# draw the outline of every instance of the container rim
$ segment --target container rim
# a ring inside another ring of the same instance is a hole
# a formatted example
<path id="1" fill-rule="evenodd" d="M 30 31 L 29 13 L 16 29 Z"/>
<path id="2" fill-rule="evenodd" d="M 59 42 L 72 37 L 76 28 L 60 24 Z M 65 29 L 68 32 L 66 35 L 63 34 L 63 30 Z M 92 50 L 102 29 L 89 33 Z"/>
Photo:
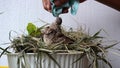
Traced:
<path id="1" fill-rule="evenodd" d="M 54 56 L 54 54 L 63 55 L 73 55 L 78 54 L 76 55 L 81 54 L 84 52 L 72 50 L 66 51 L 68 50 L 54 50 L 54 52 L 53 53 L 49 53 L 49 54 L 53 54 Z M 21 53 L 19 53 L 8 53 L 5 55 L 17 55 Z M 28 55 L 34 55 L 38 53 L 36 53 L 24 53 Z"/>

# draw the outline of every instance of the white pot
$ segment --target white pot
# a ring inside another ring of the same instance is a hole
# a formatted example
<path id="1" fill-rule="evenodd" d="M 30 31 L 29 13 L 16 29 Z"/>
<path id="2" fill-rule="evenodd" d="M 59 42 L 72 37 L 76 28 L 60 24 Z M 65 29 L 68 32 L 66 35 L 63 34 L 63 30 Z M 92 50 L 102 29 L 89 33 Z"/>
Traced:
<path id="1" fill-rule="evenodd" d="M 59 64 L 60 64 L 61 68 L 87 68 L 88 64 L 88 62 L 86 58 L 84 58 L 79 61 L 75 63 L 73 63 L 75 60 L 79 58 L 81 54 L 70 54 L 66 53 L 64 54 L 52 54 L 53 58 L 55 58 Z M 42 55 L 42 68 L 59 68 L 54 61 L 53 63 L 53 60 L 52 60 L 46 55 Z M 30 68 L 37 68 L 36 65 L 37 60 L 36 62 L 37 55 L 33 53 L 28 53 L 27 55 L 26 53 L 26 57 L 28 64 L 29 62 L 28 66 L 29 64 Z M 7 55 L 8 59 L 9 68 L 17 68 L 18 54 L 9 54 Z M 40 66 L 37 67 L 40 68 Z M 21 66 L 20 68 L 22 68 Z"/>

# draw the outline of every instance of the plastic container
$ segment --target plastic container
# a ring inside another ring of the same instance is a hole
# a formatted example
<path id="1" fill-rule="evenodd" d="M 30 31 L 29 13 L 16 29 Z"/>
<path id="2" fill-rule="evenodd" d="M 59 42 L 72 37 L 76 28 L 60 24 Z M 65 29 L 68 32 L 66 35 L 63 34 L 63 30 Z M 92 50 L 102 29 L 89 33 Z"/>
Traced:
<path id="1" fill-rule="evenodd" d="M 81 59 L 81 60 L 74 63 L 73 62 L 80 57 L 81 54 L 76 54 L 62 53 L 64 54 L 60 53 L 62 54 L 51 54 L 54 59 L 56 59 L 56 60 L 59 64 L 61 67 L 62 68 L 87 68 L 88 64 L 88 62 L 86 58 Z M 60 68 L 55 64 L 57 63 L 53 62 L 54 61 L 50 59 L 52 58 L 50 58 L 46 55 L 42 55 L 42 68 Z M 17 68 L 18 54 L 7 54 L 8 60 L 8 62 L 9 68 Z M 37 55 L 33 53 L 29 54 L 30 53 L 26 54 L 26 56 L 27 62 L 30 67 L 31 68 L 37 68 L 36 64 L 37 60 L 36 61 Z M 39 68 L 40 68 L 40 62 L 38 67 Z M 22 68 L 21 66 L 20 68 Z"/>

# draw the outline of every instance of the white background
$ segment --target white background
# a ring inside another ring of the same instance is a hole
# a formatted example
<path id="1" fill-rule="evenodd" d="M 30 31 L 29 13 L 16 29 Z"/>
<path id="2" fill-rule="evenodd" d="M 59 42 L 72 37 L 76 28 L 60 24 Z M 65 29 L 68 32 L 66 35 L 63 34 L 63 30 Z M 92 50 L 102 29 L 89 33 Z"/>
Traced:
<path id="1" fill-rule="evenodd" d="M 9 42 L 9 31 L 12 30 L 17 31 L 19 35 L 26 31 L 25 30 L 28 22 L 36 22 L 34 23 L 38 26 L 40 26 L 44 24 L 36 21 L 39 21 L 39 18 L 49 23 L 53 22 L 55 18 L 48 12 L 43 9 L 42 3 L 41 1 L 43 0 L 0 0 L 0 12 L 4 12 L 4 13 L 0 15 L 0 44 Z M 106 35 L 103 31 L 103 34 L 101 35 L 109 37 L 110 40 L 115 40 L 120 41 L 120 12 L 104 5 L 93 0 L 87 0 L 86 2 L 82 3 L 79 5 L 79 9 L 77 15 L 73 16 L 69 13 L 68 14 L 60 15 L 61 18 L 62 16 L 63 21 L 63 25 L 70 27 L 77 28 L 75 27 L 82 26 L 90 29 L 91 34 L 97 31 L 102 28 L 103 29 L 110 35 Z M 109 59 L 113 66 L 113 68 L 118 68 L 120 67 L 119 62 L 120 64 L 120 60 L 119 56 L 115 56 L 115 55 L 110 53 L 109 58 Z M 6 56 L 2 56 L 4 57 L 0 58 L 0 65 L 8 65 Z M 7 45 L 0 45 L 0 46 L 5 47 L 7 47 Z M 120 45 L 115 46 L 119 48 L 120 48 Z"/>

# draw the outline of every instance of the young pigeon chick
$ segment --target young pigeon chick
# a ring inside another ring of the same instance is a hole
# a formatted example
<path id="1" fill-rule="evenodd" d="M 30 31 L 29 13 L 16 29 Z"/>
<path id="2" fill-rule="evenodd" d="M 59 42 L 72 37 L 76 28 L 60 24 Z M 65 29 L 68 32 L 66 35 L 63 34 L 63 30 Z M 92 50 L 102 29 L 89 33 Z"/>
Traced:
<path id="1" fill-rule="evenodd" d="M 62 19 L 59 17 L 57 17 L 55 21 L 56 22 L 54 22 L 50 25 L 46 27 L 42 30 L 43 35 L 43 39 L 46 45 L 49 45 L 62 42 L 62 43 L 66 44 L 70 44 L 74 42 L 75 41 L 71 39 L 63 34 L 61 29 Z"/>

